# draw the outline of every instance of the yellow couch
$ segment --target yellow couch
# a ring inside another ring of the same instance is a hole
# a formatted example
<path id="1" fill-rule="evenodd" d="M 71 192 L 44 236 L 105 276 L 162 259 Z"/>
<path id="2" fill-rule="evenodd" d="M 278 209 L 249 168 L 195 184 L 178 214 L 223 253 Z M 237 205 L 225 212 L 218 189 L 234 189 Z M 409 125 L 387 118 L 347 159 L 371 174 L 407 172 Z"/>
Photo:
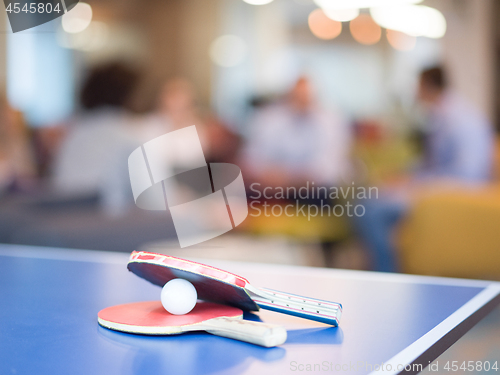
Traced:
<path id="1" fill-rule="evenodd" d="M 345 239 L 350 233 L 348 220 L 344 217 L 328 216 L 319 216 L 310 218 L 310 220 L 304 216 L 295 216 L 289 217 L 284 214 L 277 216 L 266 216 L 263 214 L 256 216 L 250 214 L 240 228 L 251 234 L 262 235 L 280 235 L 292 238 L 301 242 L 318 242 L 339 241 Z"/>
<path id="2" fill-rule="evenodd" d="M 458 277 L 483 278 L 500 278 L 500 184 L 477 189 L 470 189 L 443 191 L 429 195 L 419 200 L 407 218 L 403 222 L 399 232 L 399 247 L 402 270 L 408 273 Z"/>

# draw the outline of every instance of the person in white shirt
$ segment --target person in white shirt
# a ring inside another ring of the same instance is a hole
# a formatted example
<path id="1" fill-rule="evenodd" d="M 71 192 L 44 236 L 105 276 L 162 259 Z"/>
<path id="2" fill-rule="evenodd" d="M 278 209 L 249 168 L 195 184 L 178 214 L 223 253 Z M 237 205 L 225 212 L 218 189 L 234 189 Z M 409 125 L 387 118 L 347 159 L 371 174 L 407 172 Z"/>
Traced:
<path id="1" fill-rule="evenodd" d="M 92 69 L 82 89 L 81 100 L 84 111 L 72 119 L 57 153 L 52 168 L 51 185 L 56 192 L 62 195 L 72 197 L 97 195 L 105 211 L 114 215 L 123 211 L 125 207 L 133 203 L 128 178 L 127 159 L 130 152 L 142 143 L 137 139 L 132 115 L 126 110 L 126 105 L 138 79 L 138 73 L 122 64 L 112 63 Z"/>
<path id="2" fill-rule="evenodd" d="M 246 147 L 243 153 L 243 163 L 246 174 L 252 180 L 260 182 L 264 186 L 304 186 L 307 182 L 327 186 L 339 185 L 349 166 L 349 155 L 351 143 L 351 136 L 348 124 L 338 113 L 321 107 L 315 101 L 311 84 L 307 78 L 303 77 L 298 80 L 288 96 L 286 101 L 263 108 L 257 112 L 250 124 L 250 130 Z"/>

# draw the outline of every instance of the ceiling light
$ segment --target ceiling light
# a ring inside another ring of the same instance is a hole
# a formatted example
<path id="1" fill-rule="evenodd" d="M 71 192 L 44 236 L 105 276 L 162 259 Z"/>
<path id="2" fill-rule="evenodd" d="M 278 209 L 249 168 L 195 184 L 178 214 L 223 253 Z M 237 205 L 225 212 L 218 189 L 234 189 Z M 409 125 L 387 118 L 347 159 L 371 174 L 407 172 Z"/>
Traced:
<path id="1" fill-rule="evenodd" d="M 337 21 L 341 22 L 345 22 L 350 21 L 356 18 L 359 14 L 360 13 L 358 8 L 350 9 L 333 9 L 323 8 L 323 10 L 326 16 L 331 19 Z"/>
<path id="2" fill-rule="evenodd" d="M 416 4 L 421 2 L 424 0 L 313 0 L 319 7 L 326 9 L 337 9 L 368 8 L 377 7 L 396 6 L 408 4 Z"/>
<path id="3" fill-rule="evenodd" d="M 69 11 L 62 16 L 62 26 L 64 30 L 69 33 L 77 33 L 81 32 L 86 29 L 89 25 L 92 19 L 92 9 L 90 5 L 84 2 L 80 2 L 76 5 Z"/>
<path id="4" fill-rule="evenodd" d="M 386 36 L 389 43 L 393 48 L 399 51 L 409 51 L 414 49 L 416 45 L 416 37 L 404 33 L 399 31 L 387 29 L 386 32 Z"/>
<path id="5" fill-rule="evenodd" d="M 380 26 L 367 14 L 362 14 L 355 19 L 350 22 L 350 30 L 353 37 L 356 41 L 362 44 L 367 45 L 371 45 L 376 43 L 380 40 L 382 32 Z"/>
<path id="6" fill-rule="evenodd" d="M 240 37 L 233 35 L 223 35 L 214 40 L 210 46 L 209 54 L 214 63 L 222 67 L 231 67 L 236 66 L 243 62 L 247 54 L 247 47 L 244 41 Z"/>
<path id="7" fill-rule="evenodd" d="M 446 31 L 446 21 L 442 13 L 436 9 L 430 7 L 418 5 L 404 5 L 406 6 L 393 7 L 371 8 L 370 12 L 373 18 L 381 27 L 402 32 L 414 36 L 423 36 L 431 38 L 440 38 L 444 36 Z"/>
<path id="8" fill-rule="evenodd" d="M 264 5 L 269 3 L 273 1 L 274 0 L 242 0 L 245 2 L 252 5 Z"/>
<path id="9" fill-rule="evenodd" d="M 342 29 L 342 23 L 331 19 L 325 15 L 324 11 L 320 9 L 314 9 L 310 14 L 308 18 L 308 24 L 311 31 L 315 36 L 321 39 L 327 40 L 336 38 L 341 33 Z"/>

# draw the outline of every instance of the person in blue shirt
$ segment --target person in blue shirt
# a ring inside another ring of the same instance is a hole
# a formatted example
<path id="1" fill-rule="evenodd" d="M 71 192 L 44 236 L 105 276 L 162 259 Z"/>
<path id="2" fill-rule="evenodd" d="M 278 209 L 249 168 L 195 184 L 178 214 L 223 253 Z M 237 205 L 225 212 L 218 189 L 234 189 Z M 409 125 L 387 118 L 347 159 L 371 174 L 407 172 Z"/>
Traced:
<path id="1" fill-rule="evenodd" d="M 372 258 L 372 268 L 377 271 L 394 272 L 398 270 L 397 253 L 392 242 L 393 233 L 396 226 L 411 207 L 411 200 L 424 188 L 442 186 L 480 184 L 488 181 L 492 168 L 494 141 L 493 129 L 486 117 L 467 102 L 449 89 L 445 70 L 441 67 L 435 67 L 421 72 L 418 94 L 419 101 L 426 110 L 427 119 L 426 124 L 427 133 L 422 164 L 409 176 L 394 184 L 382 188 L 378 198 L 363 203 L 366 209 L 365 215 L 359 218 L 355 224 L 360 236 Z"/>
<path id="2" fill-rule="evenodd" d="M 428 138 L 425 163 L 421 170 L 422 177 L 435 178 L 446 178 L 455 179 L 467 182 L 484 182 L 489 178 L 492 165 L 493 147 L 493 129 L 486 117 L 462 98 L 447 88 L 447 80 L 443 68 L 437 67 L 424 71 L 421 75 L 419 90 L 419 100 L 427 108 L 428 116 Z"/>

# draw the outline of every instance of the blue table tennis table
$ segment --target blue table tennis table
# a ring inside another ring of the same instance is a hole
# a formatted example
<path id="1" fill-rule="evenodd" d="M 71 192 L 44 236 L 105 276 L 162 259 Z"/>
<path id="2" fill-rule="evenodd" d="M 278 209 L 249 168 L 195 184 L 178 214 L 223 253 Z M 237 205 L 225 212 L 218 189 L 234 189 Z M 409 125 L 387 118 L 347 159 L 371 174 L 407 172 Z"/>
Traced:
<path id="1" fill-rule="evenodd" d="M 492 282 L 304 267 L 222 261 L 211 261 L 212 265 L 243 276 L 255 285 L 343 303 L 343 314 L 339 328 L 267 311 L 245 317 L 283 325 L 288 329 L 288 339 L 284 345 L 274 348 L 265 348 L 200 332 L 189 333 L 177 336 L 152 337 L 127 334 L 108 330 L 97 325 L 97 312 L 105 307 L 130 302 L 159 299 L 160 289 L 126 270 L 127 254 L 104 252 L 7 245 L 0 245 L 0 374 L 176 374 L 269 374 L 326 373 L 382 374 L 417 373 L 440 355 L 479 321 L 500 302 L 500 283 Z"/>

